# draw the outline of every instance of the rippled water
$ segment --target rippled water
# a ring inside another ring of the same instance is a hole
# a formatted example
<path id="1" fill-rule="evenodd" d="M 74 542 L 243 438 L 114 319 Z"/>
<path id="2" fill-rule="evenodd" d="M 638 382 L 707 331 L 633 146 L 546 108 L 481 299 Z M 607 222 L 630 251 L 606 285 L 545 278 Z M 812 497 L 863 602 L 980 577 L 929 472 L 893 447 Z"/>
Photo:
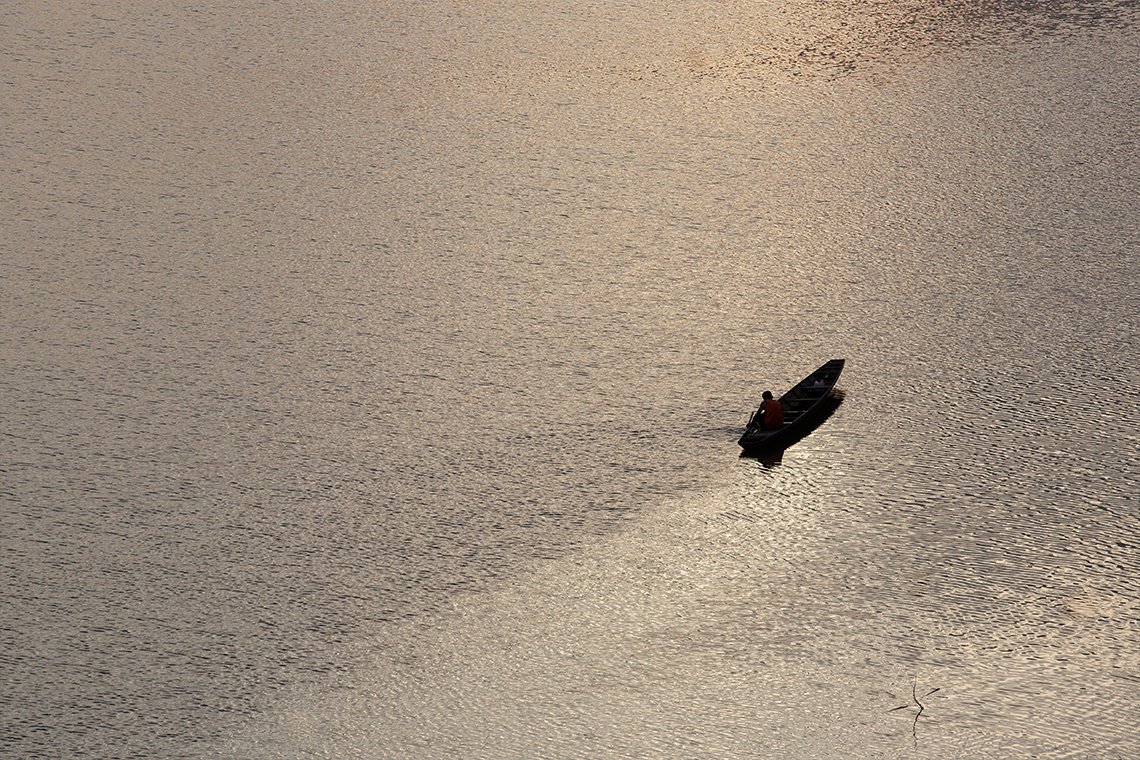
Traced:
<path id="1" fill-rule="evenodd" d="M 88 3 L 50 11 L 20 2 L 0 15 L 3 107 L 0 262 L 4 621 L 0 631 L 0 754 L 16 757 L 358 757 L 1130 757 L 1140 750 L 1133 728 L 1140 710 L 1136 326 L 1136 14 L 1135 3 L 617 4 L 425 4 L 396 9 L 329 2 L 130 9 Z M 844 405 L 774 467 L 738 457 L 735 439 L 764 387 L 783 390 L 830 356 L 846 356 Z"/>

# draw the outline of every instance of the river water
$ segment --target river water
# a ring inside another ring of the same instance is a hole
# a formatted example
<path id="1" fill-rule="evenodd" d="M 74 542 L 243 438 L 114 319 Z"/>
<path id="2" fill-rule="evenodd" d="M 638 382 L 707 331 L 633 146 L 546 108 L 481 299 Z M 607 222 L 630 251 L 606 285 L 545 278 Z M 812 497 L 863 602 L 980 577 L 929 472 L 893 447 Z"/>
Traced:
<path id="1" fill-rule="evenodd" d="M 0 16 L 1 157 L 0 483 L 4 617 L 0 629 L 0 755 L 15 757 L 823 758 L 956 757 L 1126 758 L 1140 753 L 1140 577 L 1137 330 L 1140 21 L 1135 2 L 601 3 L 216 3 L 10 3 Z M 838 412 L 775 463 L 739 458 L 735 440 L 765 387 L 780 392 L 833 355 L 847 358 Z"/>

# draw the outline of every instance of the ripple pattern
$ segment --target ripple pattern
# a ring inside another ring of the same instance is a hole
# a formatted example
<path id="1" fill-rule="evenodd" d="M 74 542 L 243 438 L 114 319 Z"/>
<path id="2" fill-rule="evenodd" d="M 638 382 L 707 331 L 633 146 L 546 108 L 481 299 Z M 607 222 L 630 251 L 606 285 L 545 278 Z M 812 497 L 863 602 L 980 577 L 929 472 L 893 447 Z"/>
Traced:
<path id="1" fill-rule="evenodd" d="M 0 14 L 0 176 L 0 410 L 0 595 L 0 755 L 15 757 L 1004 757 L 1135 756 L 1137 749 L 1137 295 L 1136 3 L 621 3 L 508 3 L 197 2 L 161 2 L 118 14 L 105 3 L 9 3 Z M 773 466 L 738 459 L 734 439 L 763 387 L 785 388 L 834 355 L 847 356 L 844 406 Z"/>

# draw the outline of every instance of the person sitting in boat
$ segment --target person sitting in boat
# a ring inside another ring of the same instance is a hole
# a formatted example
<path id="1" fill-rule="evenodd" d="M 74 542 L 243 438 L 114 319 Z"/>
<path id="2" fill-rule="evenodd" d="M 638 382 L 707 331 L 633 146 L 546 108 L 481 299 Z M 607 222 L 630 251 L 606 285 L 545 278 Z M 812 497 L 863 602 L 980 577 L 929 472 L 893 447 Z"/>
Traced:
<path id="1" fill-rule="evenodd" d="M 783 411 L 779 400 L 775 399 L 771 391 L 765 390 L 762 395 L 763 400 L 760 406 L 757 416 L 757 422 L 762 429 L 769 430 L 779 429 L 783 424 Z"/>

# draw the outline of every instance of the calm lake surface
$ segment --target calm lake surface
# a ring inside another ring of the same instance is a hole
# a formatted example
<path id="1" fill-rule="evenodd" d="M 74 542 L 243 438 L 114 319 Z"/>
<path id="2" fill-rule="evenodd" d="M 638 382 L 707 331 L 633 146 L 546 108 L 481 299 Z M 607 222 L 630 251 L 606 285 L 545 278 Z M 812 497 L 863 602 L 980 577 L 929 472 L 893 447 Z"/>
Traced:
<path id="1" fill-rule="evenodd" d="M 0 304 L 0 483 L 3 617 L 0 621 L 0 756 L 59 758 L 834 758 L 1123 758 L 1140 756 L 1140 374 L 1138 370 L 1140 14 L 1134 1 L 677 3 L 427 2 L 69 3 L 57 8 L 17 0 L 0 11 Z M 774 463 L 739 458 L 736 438 L 764 388 L 781 392 L 829 358 L 843 356 L 845 401 L 826 423 Z"/>

